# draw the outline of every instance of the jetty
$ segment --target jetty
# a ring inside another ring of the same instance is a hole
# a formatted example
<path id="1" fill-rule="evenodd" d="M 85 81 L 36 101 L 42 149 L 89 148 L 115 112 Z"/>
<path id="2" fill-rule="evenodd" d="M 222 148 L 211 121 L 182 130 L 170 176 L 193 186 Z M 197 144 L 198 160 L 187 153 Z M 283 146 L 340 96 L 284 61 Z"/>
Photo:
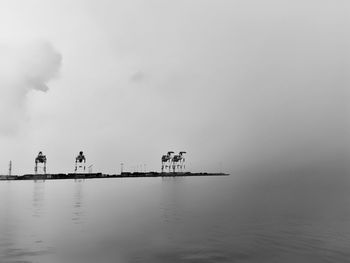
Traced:
<path id="1" fill-rule="evenodd" d="M 153 177 L 174 177 L 197 176 L 227 176 L 230 174 L 222 173 L 212 173 L 200 172 L 196 173 L 188 172 L 123 172 L 119 174 L 92 173 L 67 173 L 45 174 L 35 174 L 13 175 L 0 175 L 0 180 L 48 180 L 71 179 L 80 179 L 109 178 L 130 178 Z"/>
<path id="2" fill-rule="evenodd" d="M 12 160 L 10 160 L 8 174 L 4 175 L 0 175 L 0 181 L 29 180 L 47 180 L 70 179 L 83 179 L 106 178 L 130 178 L 153 177 L 176 177 L 199 176 L 226 176 L 230 175 L 225 173 L 191 172 L 185 172 L 185 159 L 184 157 L 185 151 L 181 151 L 175 156 L 173 151 L 169 151 L 161 157 L 161 172 L 150 171 L 146 172 L 145 163 L 144 166 L 144 172 L 127 172 L 123 170 L 124 163 L 121 163 L 121 170 L 120 174 L 108 174 L 100 172 L 92 172 L 92 168 L 93 164 L 86 166 L 86 158 L 83 151 L 79 152 L 75 159 L 74 173 L 47 173 L 47 157 L 40 150 L 35 159 L 34 173 L 29 174 L 17 175 L 12 175 Z"/>

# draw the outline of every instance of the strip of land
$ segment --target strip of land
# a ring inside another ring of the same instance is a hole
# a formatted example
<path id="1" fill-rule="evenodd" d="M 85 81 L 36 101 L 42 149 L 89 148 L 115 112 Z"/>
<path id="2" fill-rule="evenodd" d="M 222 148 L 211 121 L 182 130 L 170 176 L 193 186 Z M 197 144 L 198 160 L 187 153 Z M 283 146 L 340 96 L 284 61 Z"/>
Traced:
<path id="1" fill-rule="evenodd" d="M 152 172 L 124 172 L 120 174 L 89 173 L 70 173 L 64 174 L 66 173 L 48 174 L 35 174 L 13 175 L 0 175 L 0 180 L 46 180 L 69 179 L 73 179 L 84 178 L 88 179 L 97 178 L 126 178 L 149 177 L 173 177 L 196 176 L 227 176 L 230 174 L 220 173 L 207 173 L 203 172 L 199 173 L 183 172 L 170 172 L 166 173 Z"/>

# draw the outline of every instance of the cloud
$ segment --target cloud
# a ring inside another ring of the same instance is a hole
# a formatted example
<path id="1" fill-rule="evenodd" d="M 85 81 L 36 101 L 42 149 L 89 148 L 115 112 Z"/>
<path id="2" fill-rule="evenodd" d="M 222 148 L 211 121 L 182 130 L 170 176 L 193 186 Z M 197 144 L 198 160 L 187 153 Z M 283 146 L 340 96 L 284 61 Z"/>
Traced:
<path id="1" fill-rule="evenodd" d="M 0 64 L 0 134 L 11 134 L 17 131 L 19 125 L 25 115 L 26 108 L 25 106 L 27 94 L 33 90 L 45 92 L 49 91 L 48 83 L 57 76 L 61 65 L 62 57 L 49 42 L 40 42 L 36 41 L 25 45 L 0 45 L 0 55 L 1 59 Z"/>
<path id="2" fill-rule="evenodd" d="M 145 75 L 142 71 L 137 71 L 135 72 L 131 75 L 129 80 L 132 82 L 142 82 L 144 80 L 146 76 Z"/>

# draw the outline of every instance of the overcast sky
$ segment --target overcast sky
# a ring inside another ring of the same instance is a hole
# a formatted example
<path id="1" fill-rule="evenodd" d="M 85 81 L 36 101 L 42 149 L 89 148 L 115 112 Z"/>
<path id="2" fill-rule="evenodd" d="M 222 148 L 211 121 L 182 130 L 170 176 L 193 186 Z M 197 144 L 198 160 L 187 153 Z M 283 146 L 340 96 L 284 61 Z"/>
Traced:
<path id="1" fill-rule="evenodd" d="M 302 167 L 347 159 L 350 22 L 348 1 L 334 0 L 301 1 L 267 0 L 183 0 L 171 1 L 159 0 L 129 1 L 107 0 L 0 0 L 0 173 L 7 172 L 9 159 L 13 161 L 14 173 L 33 173 L 34 159 L 40 149 L 48 156 L 48 172 L 72 172 L 76 154 L 83 149 L 89 164 L 94 164 L 94 171 L 120 172 L 120 161 L 129 169 L 138 164 L 147 164 L 147 169 L 160 170 L 160 156 L 168 151 L 187 151 L 188 166 L 192 171 L 217 170 L 222 166 L 225 170 L 240 170 L 263 167 Z"/>

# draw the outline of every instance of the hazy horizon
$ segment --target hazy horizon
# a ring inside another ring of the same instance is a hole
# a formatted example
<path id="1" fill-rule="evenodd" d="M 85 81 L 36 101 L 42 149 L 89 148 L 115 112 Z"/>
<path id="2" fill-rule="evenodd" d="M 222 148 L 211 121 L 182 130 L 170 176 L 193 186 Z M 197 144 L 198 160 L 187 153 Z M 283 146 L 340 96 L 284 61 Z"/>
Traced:
<path id="1" fill-rule="evenodd" d="M 51 0 L 10 1 L 6 0 L 0 2 L 0 118 L 0 173 L 7 173 L 9 159 L 13 161 L 13 174 L 33 173 L 34 159 L 39 150 L 48 156 L 48 172 L 69 172 L 73 170 L 75 157 L 81 149 L 85 152 L 88 164 L 94 164 L 94 171 L 113 173 L 119 172 L 122 161 L 128 169 L 140 164 L 146 164 L 148 170 L 160 170 L 160 156 L 168 151 L 187 151 L 187 168 L 193 171 L 243 171 L 254 171 L 332 169 L 341 171 L 347 168 L 348 153 L 349 53 L 349 3 L 345 1 L 241 1 L 169 1 Z"/>

